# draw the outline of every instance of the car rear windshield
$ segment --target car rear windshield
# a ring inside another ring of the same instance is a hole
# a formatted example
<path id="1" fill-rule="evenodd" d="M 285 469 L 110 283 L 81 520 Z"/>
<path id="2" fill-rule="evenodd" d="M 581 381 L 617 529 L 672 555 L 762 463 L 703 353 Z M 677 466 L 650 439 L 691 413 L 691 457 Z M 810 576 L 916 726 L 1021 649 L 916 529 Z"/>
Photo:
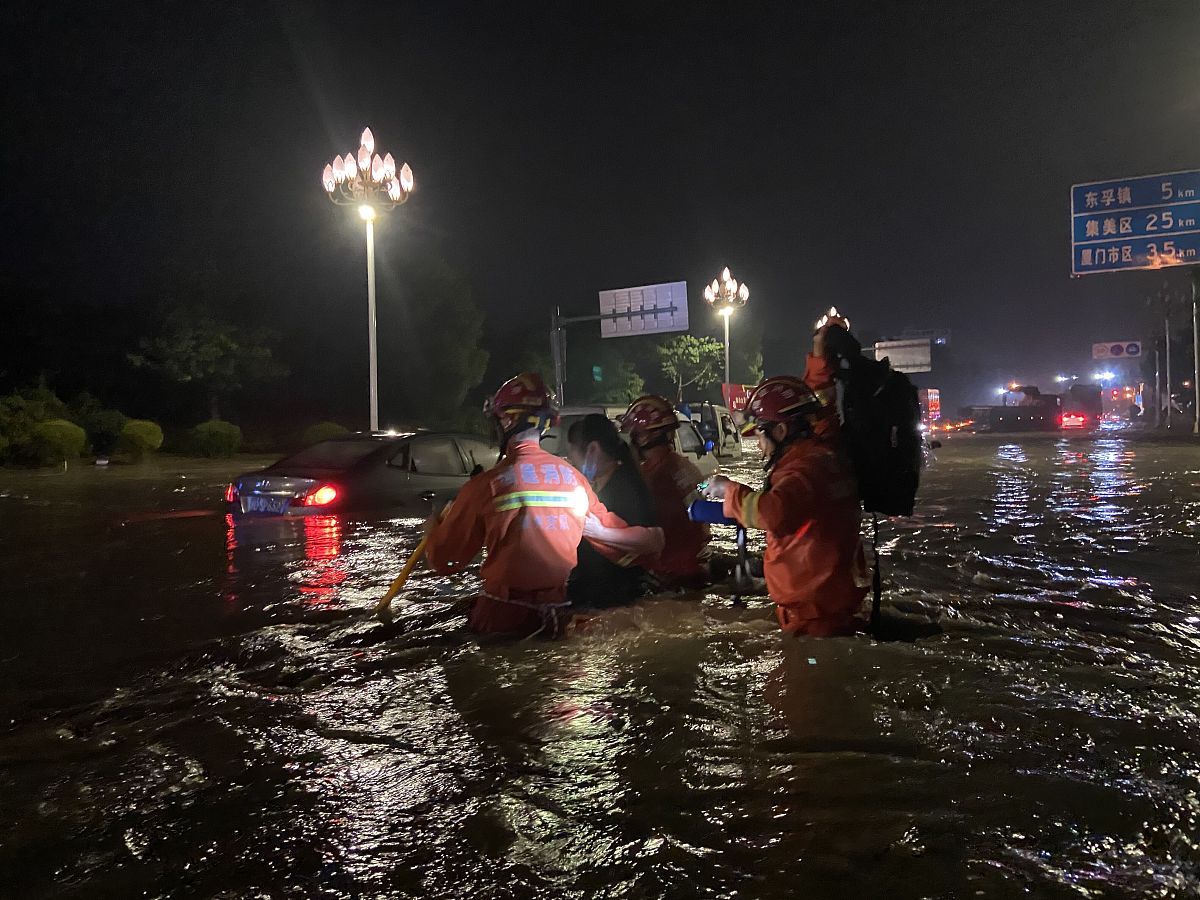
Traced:
<path id="1" fill-rule="evenodd" d="M 382 446 L 379 441 L 369 440 L 331 440 L 316 444 L 275 464 L 274 468 L 315 468 L 341 470 L 349 468 Z"/>

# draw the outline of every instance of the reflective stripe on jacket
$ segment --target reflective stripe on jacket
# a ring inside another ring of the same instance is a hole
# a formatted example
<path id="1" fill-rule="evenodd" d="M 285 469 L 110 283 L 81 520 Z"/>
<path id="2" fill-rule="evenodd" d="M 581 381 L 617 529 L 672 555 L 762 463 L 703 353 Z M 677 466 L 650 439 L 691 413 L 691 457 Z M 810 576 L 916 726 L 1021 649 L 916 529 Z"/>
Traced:
<path id="1" fill-rule="evenodd" d="M 442 575 L 463 572 L 483 547 L 488 551 L 481 572 L 485 591 L 496 598 L 518 598 L 537 603 L 558 603 L 564 599 L 566 579 L 576 563 L 576 548 L 582 536 L 584 517 L 591 512 L 607 527 L 624 528 L 625 522 L 605 508 L 582 475 L 564 460 L 543 451 L 533 440 L 516 443 L 497 466 L 474 477 L 465 485 L 429 538 L 425 553 L 430 566 Z"/>

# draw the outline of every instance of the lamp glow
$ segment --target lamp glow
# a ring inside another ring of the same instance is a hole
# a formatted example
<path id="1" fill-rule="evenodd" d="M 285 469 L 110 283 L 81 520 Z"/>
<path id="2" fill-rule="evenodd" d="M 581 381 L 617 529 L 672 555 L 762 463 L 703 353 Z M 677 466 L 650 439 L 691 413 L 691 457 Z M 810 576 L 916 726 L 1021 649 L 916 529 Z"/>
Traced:
<path id="1" fill-rule="evenodd" d="M 368 222 L 373 222 L 376 217 L 376 212 L 373 206 L 366 204 L 362 204 L 358 210 L 359 214 L 363 221 Z"/>

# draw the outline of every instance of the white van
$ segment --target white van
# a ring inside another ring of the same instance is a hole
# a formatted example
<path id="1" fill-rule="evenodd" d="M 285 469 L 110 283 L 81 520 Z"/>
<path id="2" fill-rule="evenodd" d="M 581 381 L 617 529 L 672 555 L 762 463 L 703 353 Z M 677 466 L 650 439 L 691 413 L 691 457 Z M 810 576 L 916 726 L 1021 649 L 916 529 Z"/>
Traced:
<path id="1" fill-rule="evenodd" d="M 567 454 L 567 434 L 572 424 L 587 415 L 598 413 L 603 414 L 619 424 L 619 419 L 626 411 L 626 407 L 596 405 L 567 407 L 561 410 L 557 422 L 548 429 L 541 441 L 541 446 L 546 451 L 565 458 Z M 681 413 L 675 412 L 680 425 L 675 434 L 675 450 L 692 460 L 705 478 L 712 475 L 718 467 L 718 459 L 708 448 L 695 423 Z"/>
<path id="2" fill-rule="evenodd" d="M 706 401 L 685 404 L 691 413 L 691 418 L 702 438 L 713 442 L 715 455 L 720 459 L 740 458 L 742 451 L 742 442 L 740 432 L 729 409 L 723 406 Z"/>

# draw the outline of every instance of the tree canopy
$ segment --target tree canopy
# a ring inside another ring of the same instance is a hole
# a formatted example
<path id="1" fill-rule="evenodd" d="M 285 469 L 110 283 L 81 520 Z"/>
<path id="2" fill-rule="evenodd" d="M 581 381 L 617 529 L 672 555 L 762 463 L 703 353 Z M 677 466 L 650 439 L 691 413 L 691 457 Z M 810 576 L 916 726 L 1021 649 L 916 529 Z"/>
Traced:
<path id="1" fill-rule="evenodd" d="M 258 329 L 245 329 L 218 317 L 212 312 L 194 305 L 174 308 L 166 313 L 157 334 L 139 341 L 139 352 L 127 356 L 132 364 L 158 372 L 167 380 L 182 385 L 193 385 L 207 396 L 211 418 L 220 419 L 220 398 L 243 387 L 246 383 L 283 377 L 288 370 L 274 358 L 269 333 Z"/>
<path id="2" fill-rule="evenodd" d="M 722 343 L 710 338 L 698 338 L 688 334 L 681 334 L 659 345 L 657 351 L 662 372 L 675 388 L 677 402 L 682 402 L 684 388 L 694 385 L 701 390 L 718 380 L 724 360 L 724 349 Z"/>

